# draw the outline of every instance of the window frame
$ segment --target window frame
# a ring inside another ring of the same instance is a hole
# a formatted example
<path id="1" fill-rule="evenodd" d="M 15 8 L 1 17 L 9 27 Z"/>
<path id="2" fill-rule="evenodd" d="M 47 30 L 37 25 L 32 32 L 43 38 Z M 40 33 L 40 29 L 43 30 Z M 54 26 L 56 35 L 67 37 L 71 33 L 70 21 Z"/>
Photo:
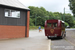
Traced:
<path id="1" fill-rule="evenodd" d="M 4 11 L 4 16 L 10 18 L 21 18 L 21 12 L 19 11 L 20 13 L 20 17 L 9 16 L 5 16 L 6 9 L 7 10 L 11 10 L 9 11 L 15 10 L 13 11 L 18 11 L 18 10 L 10 9 L 5 8 Z"/>

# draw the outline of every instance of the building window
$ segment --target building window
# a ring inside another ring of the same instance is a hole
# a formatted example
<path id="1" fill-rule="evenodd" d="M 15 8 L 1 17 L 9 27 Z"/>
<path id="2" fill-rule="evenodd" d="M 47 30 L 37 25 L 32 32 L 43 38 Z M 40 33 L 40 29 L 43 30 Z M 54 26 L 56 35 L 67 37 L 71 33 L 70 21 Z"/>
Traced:
<path id="1" fill-rule="evenodd" d="M 13 10 L 9 9 L 5 9 L 5 17 L 11 17 L 16 18 L 20 18 L 20 11 Z"/>

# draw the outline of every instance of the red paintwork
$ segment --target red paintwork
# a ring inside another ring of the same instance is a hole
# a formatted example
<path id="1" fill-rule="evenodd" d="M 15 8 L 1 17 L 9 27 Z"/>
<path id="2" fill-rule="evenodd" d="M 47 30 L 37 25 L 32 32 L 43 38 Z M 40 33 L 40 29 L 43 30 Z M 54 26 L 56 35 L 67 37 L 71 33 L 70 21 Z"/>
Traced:
<path id="1" fill-rule="evenodd" d="M 45 36 L 55 36 L 53 35 L 57 34 L 57 36 L 61 36 L 62 27 L 61 26 L 62 21 L 58 20 L 49 20 L 45 21 Z M 49 27 L 47 27 L 47 23 L 57 23 L 57 27 L 53 28 L 53 26 Z M 51 31 L 49 30 L 54 29 L 54 32 L 52 34 Z"/>

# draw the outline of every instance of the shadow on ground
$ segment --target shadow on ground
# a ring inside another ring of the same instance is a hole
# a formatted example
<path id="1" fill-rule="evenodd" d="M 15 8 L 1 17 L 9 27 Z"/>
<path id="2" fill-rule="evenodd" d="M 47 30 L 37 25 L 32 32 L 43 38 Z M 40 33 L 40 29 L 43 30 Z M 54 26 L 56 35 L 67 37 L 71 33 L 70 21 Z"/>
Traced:
<path id="1" fill-rule="evenodd" d="M 62 40 L 62 39 L 57 37 L 55 38 L 51 38 L 50 37 L 51 41 L 58 40 Z"/>

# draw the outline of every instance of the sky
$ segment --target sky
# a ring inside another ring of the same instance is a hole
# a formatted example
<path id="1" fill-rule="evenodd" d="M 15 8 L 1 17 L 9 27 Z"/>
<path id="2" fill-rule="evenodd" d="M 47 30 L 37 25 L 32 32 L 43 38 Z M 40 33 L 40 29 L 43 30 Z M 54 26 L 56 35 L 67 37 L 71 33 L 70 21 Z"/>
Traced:
<path id="1" fill-rule="evenodd" d="M 70 9 L 68 5 L 69 5 L 69 0 L 18 0 L 27 7 L 30 6 L 40 7 L 44 7 L 47 11 L 55 12 L 59 12 L 64 13 L 64 6 L 65 8 L 65 13 L 71 13 L 72 14 Z"/>

